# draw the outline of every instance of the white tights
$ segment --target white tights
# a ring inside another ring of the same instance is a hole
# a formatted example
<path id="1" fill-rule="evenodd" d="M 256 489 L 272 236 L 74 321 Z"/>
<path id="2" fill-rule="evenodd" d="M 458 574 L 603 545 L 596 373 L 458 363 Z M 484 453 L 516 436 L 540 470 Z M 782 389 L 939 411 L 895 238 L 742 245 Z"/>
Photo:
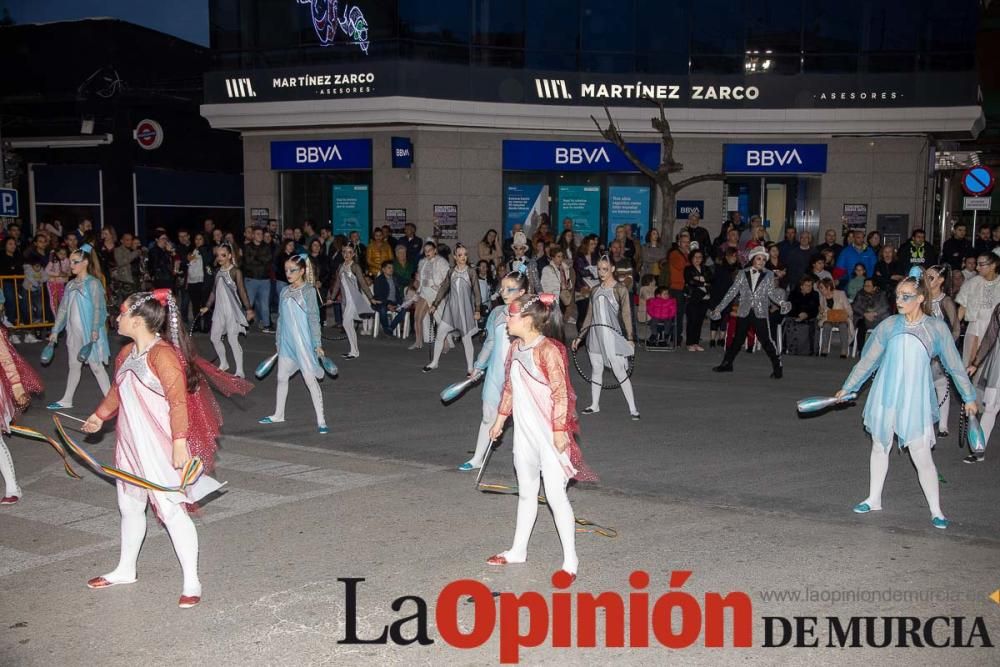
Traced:
<path id="1" fill-rule="evenodd" d="M 511 548 L 502 555 L 511 563 L 521 563 L 527 560 L 527 545 L 537 516 L 540 476 L 544 480 L 546 501 L 551 509 L 563 551 L 562 569 L 575 574 L 578 568 L 578 559 L 575 546 L 575 517 L 566 492 L 567 479 L 553 447 L 545 442 L 539 452 L 536 443 L 520 443 L 515 439 L 513 458 L 518 484 L 518 502 L 516 528 Z"/>
<path id="2" fill-rule="evenodd" d="M 984 405 L 983 412 L 980 419 L 980 424 L 983 430 L 986 443 L 988 444 L 991 433 L 996 423 L 997 418 L 1000 411 L 1000 391 L 996 388 L 986 388 L 984 396 Z"/>
<path id="3" fill-rule="evenodd" d="M 357 337 L 356 321 L 352 319 L 349 321 L 345 319 L 344 324 L 345 333 L 349 343 L 349 354 L 353 356 L 359 356 L 358 335 Z"/>
<path id="4" fill-rule="evenodd" d="M 932 517 L 944 518 L 940 505 L 938 472 L 933 460 L 929 443 L 924 440 L 909 443 L 906 448 L 917 470 L 919 481 L 929 507 Z M 889 458 L 893 446 L 883 447 L 881 443 L 873 440 L 870 458 L 870 494 L 864 501 L 874 510 L 882 510 L 882 493 L 889 466 Z"/>
<path id="5" fill-rule="evenodd" d="M 483 409 L 483 417 L 479 429 L 475 452 L 472 458 L 468 461 L 472 466 L 477 468 L 482 467 L 491 441 L 489 434 L 491 428 L 497 417 L 497 406 L 488 404 L 484 402 Z"/>
<path id="6" fill-rule="evenodd" d="M 434 343 L 434 354 L 430 367 L 437 369 L 445 342 L 450 332 L 455 330 L 444 322 L 439 323 L 435 342 Z M 473 331 L 461 337 L 467 365 L 467 372 L 471 373 L 473 370 L 473 364 L 474 348 L 472 340 L 477 331 Z"/>
<path id="7" fill-rule="evenodd" d="M 112 583 L 128 583 L 136 580 L 136 567 L 138 555 L 146 534 L 146 499 L 140 500 L 124 492 L 122 482 L 118 482 L 118 504 L 122 519 L 121 530 L 121 548 L 119 564 L 114 570 L 103 577 Z M 183 579 L 182 595 L 200 596 L 202 592 L 197 570 L 198 560 L 198 536 L 193 522 L 186 512 L 179 506 L 164 500 L 157 504 L 161 511 L 161 518 L 172 542 L 177 557 L 182 569 Z"/>
<path id="8" fill-rule="evenodd" d="M 69 370 L 65 392 L 63 396 L 58 402 L 65 407 L 72 407 L 75 393 L 81 378 L 82 367 L 83 365 L 77 358 L 77 354 L 70 350 L 69 359 Z M 111 384 L 106 370 L 101 362 L 97 361 L 89 361 L 88 364 L 95 377 L 103 396 L 106 395 L 110 389 Z"/>
<path id="9" fill-rule="evenodd" d="M 220 326 L 216 327 L 214 321 L 210 338 L 219 360 L 219 369 L 225 371 L 229 369 L 226 350 L 221 337 L 225 335 L 232 350 L 237 376 L 244 377 L 244 359 L 243 350 L 239 341 L 240 327 L 234 322 L 227 327 Z"/>
<path id="10" fill-rule="evenodd" d="M 21 490 L 17 483 L 12 459 L 8 449 L 1 435 L 0 438 L 0 473 L 2 475 L 5 487 L 4 497 L 15 496 L 19 497 L 22 495 Z"/>
<path id="11" fill-rule="evenodd" d="M 638 413 L 631 383 L 627 376 L 626 362 L 624 357 L 613 354 L 608 362 L 615 377 L 621 384 L 621 388 L 626 400 L 631 414 Z M 599 402 L 602 389 L 603 377 L 606 361 L 600 353 L 590 352 L 589 357 L 591 365 L 591 382 L 592 400 L 590 408 L 595 411 L 599 410 Z"/>
<path id="12" fill-rule="evenodd" d="M 274 414 L 270 418 L 277 423 L 285 420 L 285 408 L 287 397 L 290 377 L 299 371 L 298 365 L 292 360 L 286 357 L 279 357 L 277 364 L 277 384 L 276 407 Z M 317 425 L 321 427 L 326 426 L 321 393 L 318 381 L 311 373 L 303 372 L 302 377 L 307 387 L 316 413 Z"/>
<path id="13" fill-rule="evenodd" d="M 938 426 L 938 431 L 946 433 L 949 432 L 948 424 L 950 413 L 951 398 L 949 391 L 949 380 L 946 375 L 945 377 L 937 378 L 934 382 L 937 398 L 939 404 L 940 418 Z"/>

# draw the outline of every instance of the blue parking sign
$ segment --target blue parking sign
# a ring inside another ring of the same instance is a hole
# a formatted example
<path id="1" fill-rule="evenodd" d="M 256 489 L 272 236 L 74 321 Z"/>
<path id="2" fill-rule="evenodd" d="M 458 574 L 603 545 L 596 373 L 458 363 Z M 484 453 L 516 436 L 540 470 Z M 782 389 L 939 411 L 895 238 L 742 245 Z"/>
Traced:
<path id="1" fill-rule="evenodd" d="M 19 217 L 18 194 L 17 190 L 13 189 L 0 189 L 0 217 Z"/>

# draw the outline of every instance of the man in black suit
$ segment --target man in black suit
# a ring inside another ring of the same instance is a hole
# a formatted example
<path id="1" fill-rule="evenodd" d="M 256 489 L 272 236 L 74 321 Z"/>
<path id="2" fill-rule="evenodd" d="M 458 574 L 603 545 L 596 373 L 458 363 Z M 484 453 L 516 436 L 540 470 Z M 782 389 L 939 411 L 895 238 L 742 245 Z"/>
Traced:
<path id="1" fill-rule="evenodd" d="M 393 260 L 387 260 L 382 263 L 380 274 L 375 278 L 373 286 L 375 309 L 378 313 L 383 330 L 387 335 L 391 336 L 398 325 L 402 323 L 406 311 L 399 308 L 404 299 L 403 287 L 394 273 Z M 394 317 L 391 322 L 389 317 L 391 313 Z"/>

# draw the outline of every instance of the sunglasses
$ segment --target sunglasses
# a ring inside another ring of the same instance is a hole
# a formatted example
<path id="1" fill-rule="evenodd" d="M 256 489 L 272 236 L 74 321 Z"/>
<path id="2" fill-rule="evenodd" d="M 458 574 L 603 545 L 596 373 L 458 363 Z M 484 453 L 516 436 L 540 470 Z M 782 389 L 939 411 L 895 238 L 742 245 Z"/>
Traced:
<path id="1" fill-rule="evenodd" d="M 916 299 L 919 295 L 915 293 L 897 293 L 897 300 L 902 302 L 907 303 Z"/>

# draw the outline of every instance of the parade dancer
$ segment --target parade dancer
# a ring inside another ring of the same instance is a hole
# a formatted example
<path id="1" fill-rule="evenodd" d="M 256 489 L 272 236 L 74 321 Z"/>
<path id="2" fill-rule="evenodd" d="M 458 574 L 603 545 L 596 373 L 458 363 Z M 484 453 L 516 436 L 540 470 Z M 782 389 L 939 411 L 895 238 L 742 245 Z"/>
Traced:
<path id="1" fill-rule="evenodd" d="M 89 346 L 89 354 L 85 360 L 93 373 L 103 395 L 108 393 L 111 383 L 104 366 L 111 359 L 106 327 L 107 312 L 105 291 L 97 255 L 90 244 L 84 244 L 70 255 L 70 270 L 74 278 L 67 283 L 52 332 L 48 339 L 50 343 L 56 343 L 60 332 L 66 329 L 69 370 L 65 392 L 61 399 L 46 406 L 51 410 L 65 410 L 73 407 L 74 396 L 81 377 L 82 363 L 77 357 L 85 346 Z"/>
<path id="2" fill-rule="evenodd" d="M 445 341 L 452 330 L 456 330 L 461 334 L 467 365 L 467 375 L 471 376 L 473 372 L 474 349 L 472 339 L 479 331 L 478 322 L 481 316 L 479 309 L 481 298 L 477 271 L 468 264 L 468 250 L 459 243 L 454 250 L 455 266 L 449 270 L 432 304 L 429 312 L 434 316 L 443 301 L 444 305 L 438 317 L 438 327 L 432 362 L 423 368 L 424 373 L 437 369 Z"/>
<path id="3" fill-rule="evenodd" d="M 750 267 L 742 270 L 737 274 L 732 286 L 710 314 L 712 320 L 720 319 L 721 313 L 735 298 L 739 297 L 735 337 L 731 345 L 727 348 L 721 364 L 711 369 L 716 372 L 732 372 L 734 359 L 744 345 L 749 327 L 753 327 L 757 337 L 772 363 L 771 378 L 780 379 L 783 374 L 780 352 L 776 348 L 771 336 L 769 324 L 769 302 L 779 305 L 782 316 L 790 311 L 791 305 L 786 299 L 785 291 L 778 286 L 773 273 L 764 267 L 768 257 L 768 251 L 761 246 L 751 249 L 748 255 Z"/>
<path id="4" fill-rule="evenodd" d="M 338 271 L 336 283 L 331 294 L 331 301 L 341 295 L 343 307 L 342 316 L 343 325 L 350 345 L 349 352 L 341 356 L 346 359 L 356 359 L 359 355 L 357 332 L 355 322 L 361 320 L 363 316 L 374 317 L 374 312 L 371 306 L 374 300 L 372 293 L 365 279 L 364 274 L 355 259 L 356 249 L 351 245 L 346 245 L 342 250 L 343 262 Z"/>
<path id="5" fill-rule="evenodd" d="M 546 500 L 552 512 L 563 551 L 562 570 L 574 580 L 578 569 L 578 559 L 575 547 L 575 516 L 566 492 L 567 483 L 572 478 L 582 481 L 595 481 L 596 477 L 584 462 L 573 434 L 579 429 L 575 413 L 575 395 L 570 384 L 566 348 L 557 340 L 561 333 L 557 296 L 549 294 L 521 296 L 509 306 L 508 333 L 516 339 L 511 345 L 506 364 L 506 378 L 497 417 L 490 431 L 492 440 L 500 438 L 509 416 L 514 416 L 513 458 L 518 484 L 518 503 L 516 527 L 511 548 L 486 560 L 491 566 L 526 562 L 528 541 L 537 516 L 540 475 L 544 482 Z"/>
<path id="6" fill-rule="evenodd" d="M 1000 303 L 993 310 L 985 333 L 982 338 L 975 358 L 967 370 L 971 377 L 978 371 L 977 383 L 983 390 L 983 414 L 980 422 L 987 444 L 1000 412 L 1000 354 L 997 349 L 998 334 L 1000 334 Z M 970 464 L 983 462 L 985 458 L 984 453 L 971 453 L 962 460 Z"/>
<path id="7" fill-rule="evenodd" d="M 501 280 L 500 293 L 503 303 L 492 310 L 486 322 L 486 338 L 475 365 L 476 371 L 485 373 L 482 393 L 483 403 L 483 415 L 479 430 L 474 457 L 458 467 L 459 471 L 469 471 L 481 468 L 491 442 L 490 429 L 496 420 L 505 379 L 506 363 L 510 347 L 510 338 L 507 331 L 510 304 L 528 292 L 528 281 L 526 275 L 520 272 L 511 272 Z"/>
<path id="8" fill-rule="evenodd" d="M 420 260 L 417 270 L 417 286 L 419 298 L 414 308 L 414 324 L 416 336 L 415 343 L 408 349 L 422 349 L 424 342 L 433 342 L 433 319 L 430 315 L 431 306 L 436 298 L 441 287 L 445 281 L 449 270 L 448 261 L 438 255 L 437 246 L 433 241 L 427 241 L 423 247 L 424 258 Z"/>
<path id="9" fill-rule="evenodd" d="M 5 433 L 9 433 L 11 422 L 28 407 L 31 393 L 40 394 L 44 386 L 37 374 L 30 366 L 15 350 L 8 337 L 7 329 L 0 326 L 0 429 Z M 5 489 L 0 501 L 0 505 L 16 504 L 23 495 L 17 482 L 12 458 L 1 434 L 0 436 L 0 474 L 3 478 Z"/>
<path id="10" fill-rule="evenodd" d="M 82 428 L 86 433 L 98 433 L 105 421 L 117 415 L 115 467 L 163 486 L 180 487 L 181 472 L 193 456 L 200 456 L 207 472 L 211 470 L 222 416 L 210 390 L 202 384 L 199 370 L 210 364 L 199 365 L 180 326 L 176 302 L 168 289 L 159 289 L 154 292 L 133 294 L 121 306 L 117 332 L 133 340 L 118 355 L 114 386 Z M 136 582 L 136 561 L 146 533 L 146 506 L 151 504 L 158 519 L 164 524 L 182 569 L 183 583 L 178 605 L 185 609 L 201 602 L 202 589 L 198 574 L 198 534 L 185 507 L 218 490 L 222 485 L 204 473 L 182 492 L 163 492 L 117 481 L 117 500 L 122 519 L 120 560 L 115 570 L 87 581 L 88 588 L 97 589 Z"/>
<path id="11" fill-rule="evenodd" d="M 945 321 L 951 331 L 953 340 L 957 342 L 961 333 L 961 320 L 958 314 L 958 306 L 944 291 L 950 280 L 950 266 L 946 264 L 927 267 L 923 279 L 928 291 L 928 296 L 931 306 L 931 315 Z M 937 437 L 947 437 L 951 402 L 949 388 L 949 380 L 939 360 L 935 359 L 932 364 L 934 383 L 940 414 Z"/>
<path id="12" fill-rule="evenodd" d="M 278 354 L 276 408 L 274 414 L 260 419 L 259 424 L 271 424 L 284 422 L 289 380 L 295 373 L 300 371 L 309 392 L 316 415 L 319 434 L 328 434 L 319 382 L 325 373 L 318 359 L 325 355 L 321 345 L 321 332 L 318 303 L 312 266 L 306 254 L 289 257 L 284 266 L 289 286 L 283 289 L 279 298 L 279 316 L 276 333 L 276 346 Z M 345 329 L 349 321 L 345 312 Z"/>
<path id="13" fill-rule="evenodd" d="M 619 382 L 633 420 L 640 420 L 640 415 L 636 405 L 633 389 L 627 373 L 627 357 L 634 355 L 635 347 L 631 300 L 627 287 L 616 279 L 610 259 L 605 255 L 598 260 L 597 269 L 600 280 L 599 285 L 592 289 L 587 314 L 579 330 L 584 333 L 592 324 L 605 326 L 593 326 L 587 336 L 586 344 L 591 367 L 591 405 L 582 412 L 586 415 L 598 413 L 605 366 L 609 367 Z M 578 336 L 572 343 L 572 348 L 575 353 L 584 338 Z"/>
<path id="14" fill-rule="evenodd" d="M 229 368 L 226 351 L 221 338 L 225 335 L 233 353 L 236 377 L 245 378 L 243 350 L 239 341 L 239 335 L 245 334 L 250 321 L 255 316 L 246 292 L 242 271 L 234 264 L 233 251 L 229 244 L 224 243 L 217 248 L 217 262 L 220 268 L 215 275 L 214 287 L 204 307 L 198 312 L 203 315 L 214 307 L 210 338 L 219 360 L 219 370 L 226 372 Z"/>
<path id="15" fill-rule="evenodd" d="M 860 359 L 837 394 L 837 398 L 859 391 L 868 378 L 877 370 L 864 410 L 864 424 L 873 439 L 870 460 L 870 491 L 868 497 L 853 508 L 856 514 L 882 510 L 882 492 L 889 465 L 889 453 L 895 436 L 900 448 L 906 448 L 917 471 L 919 481 L 930 510 L 934 527 L 944 529 L 949 524 L 940 507 L 938 474 L 931 453 L 935 440 L 934 424 L 939 417 L 930 361 L 937 356 L 957 388 L 969 416 L 977 413 L 975 390 L 964 368 L 949 327 L 944 321 L 930 315 L 931 307 L 926 286 L 912 273 L 896 287 L 896 305 L 898 313 L 879 324 L 871 334 Z"/>

